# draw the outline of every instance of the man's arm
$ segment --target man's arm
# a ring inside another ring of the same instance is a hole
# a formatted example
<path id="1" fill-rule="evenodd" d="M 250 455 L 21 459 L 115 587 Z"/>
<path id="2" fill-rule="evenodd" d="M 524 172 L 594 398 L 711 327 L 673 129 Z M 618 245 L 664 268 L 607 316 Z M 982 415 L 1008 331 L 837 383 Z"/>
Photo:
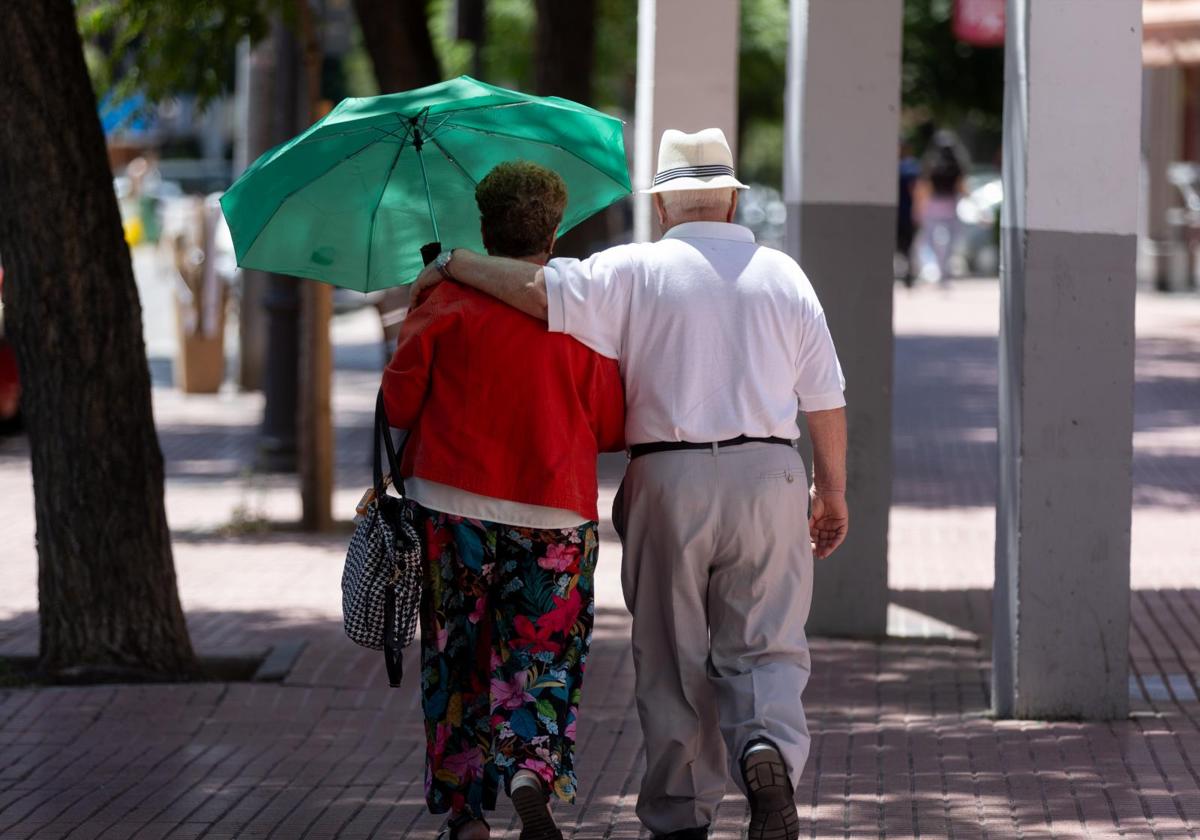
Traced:
<path id="1" fill-rule="evenodd" d="M 828 410 L 807 412 L 806 417 L 813 446 L 814 460 L 813 468 L 814 478 L 810 532 L 815 556 L 820 559 L 827 557 L 844 541 L 848 528 L 848 510 L 845 496 L 846 486 L 846 467 L 847 433 L 844 407 Z"/>
<path id="2" fill-rule="evenodd" d="M 494 257 L 477 254 L 467 249 L 457 248 L 447 268 L 454 280 L 492 296 L 512 307 L 543 321 L 547 320 L 547 298 L 544 274 L 541 267 L 528 262 L 500 257 Z M 431 264 L 422 271 L 413 287 L 414 300 L 426 288 L 434 285 L 443 279 L 437 268 Z"/>

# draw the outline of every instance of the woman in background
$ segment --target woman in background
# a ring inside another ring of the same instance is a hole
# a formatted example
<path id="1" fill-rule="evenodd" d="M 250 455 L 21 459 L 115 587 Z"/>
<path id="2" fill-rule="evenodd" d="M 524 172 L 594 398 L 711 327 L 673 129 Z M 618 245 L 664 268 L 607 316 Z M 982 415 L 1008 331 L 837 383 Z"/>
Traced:
<path id="1" fill-rule="evenodd" d="M 964 179 L 968 165 L 966 156 L 954 134 L 948 131 L 939 131 L 935 135 L 930 149 L 925 156 L 922 176 L 914 190 L 914 210 L 919 227 L 914 250 L 920 265 L 919 274 L 921 280 L 934 283 L 946 280 L 952 275 L 952 261 L 958 250 L 961 228 L 958 216 L 958 202 L 964 192 Z"/>

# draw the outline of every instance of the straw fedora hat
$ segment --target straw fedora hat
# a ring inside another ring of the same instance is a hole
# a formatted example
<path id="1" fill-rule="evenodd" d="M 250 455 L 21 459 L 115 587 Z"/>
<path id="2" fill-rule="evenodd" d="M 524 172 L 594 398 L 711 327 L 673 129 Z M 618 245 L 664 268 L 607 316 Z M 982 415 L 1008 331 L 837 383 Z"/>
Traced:
<path id="1" fill-rule="evenodd" d="M 657 171 L 651 187 L 642 192 L 649 194 L 683 190 L 720 189 L 748 189 L 734 175 L 732 152 L 721 128 L 708 128 L 692 134 L 672 129 L 666 130 L 662 136 L 659 150 Z"/>

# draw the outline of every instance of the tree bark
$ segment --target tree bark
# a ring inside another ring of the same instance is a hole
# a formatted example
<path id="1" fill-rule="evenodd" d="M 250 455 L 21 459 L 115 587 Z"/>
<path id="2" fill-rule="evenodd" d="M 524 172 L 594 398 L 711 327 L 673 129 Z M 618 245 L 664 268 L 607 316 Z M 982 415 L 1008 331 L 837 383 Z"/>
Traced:
<path id="1" fill-rule="evenodd" d="M 537 22 L 535 38 L 535 92 L 540 95 L 556 95 L 586 104 L 592 103 L 595 53 L 596 0 L 536 0 Z M 561 238 L 556 245 L 556 255 L 583 257 L 608 244 L 612 236 L 613 214 L 607 210 L 593 215 Z"/>
<path id="2" fill-rule="evenodd" d="M 354 0 L 355 11 L 360 24 L 366 49 L 371 58 L 380 93 L 390 93 L 437 83 L 441 78 L 441 69 L 434 50 L 427 19 L 427 0 Z"/>
<path id="3" fill-rule="evenodd" d="M 534 61 L 536 93 L 540 95 L 556 95 L 586 104 L 591 104 L 595 48 L 596 0 L 572 0 L 566 3 L 559 0 L 536 0 L 537 18 Z"/>
<path id="4" fill-rule="evenodd" d="M 70 0 L 41 0 L 35 3 L 0 3 L 0 31 L 5 33 L 0 56 L 0 248 L 5 268 L 6 326 L 17 352 L 30 439 L 39 562 L 40 657 L 43 670 L 53 673 L 76 669 L 176 677 L 193 675 L 197 668 L 179 600 L 163 500 L 163 461 L 154 429 L 139 300 L 115 198 L 101 128 Z"/>

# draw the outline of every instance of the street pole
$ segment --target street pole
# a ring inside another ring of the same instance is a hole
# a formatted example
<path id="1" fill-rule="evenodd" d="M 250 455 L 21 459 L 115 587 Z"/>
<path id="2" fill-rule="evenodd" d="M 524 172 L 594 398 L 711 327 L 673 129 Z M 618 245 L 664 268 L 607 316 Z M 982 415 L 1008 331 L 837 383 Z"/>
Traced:
<path id="1" fill-rule="evenodd" d="M 285 275 L 269 274 L 262 300 L 266 315 L 266 357 L 264 387 L 264 414 L 259 447 L 258 469 L 270 472 L 294 472 L 297 467 L 298 361 L 300 348 L 299 323 L 300 308 L 299 279 Z M 273 92 L 271 115 L 272 144 L 283 141 L 297 133 L 300 120 L 298 110 L 299 53 L 294 35 L 278 17 L 273 23 L 271 39 L 274 55 Z"/>
<path id="2" fill-rule="evenodd" d="M 275 55 L 273 42 L 269 38 L 254 48 L 246 38 L 238 47 L 236 107 L 236 128 L 233 178 L 237 178 L 252 161 L 275 144 L 271 140 L 271 107 Z M 265 272 L 247 269 L 241 271 L 238 325 L 238 386 L 243 391 L 257 391 L 263 389 L 267 326 L 264 299 L 268 278 Z"/>

